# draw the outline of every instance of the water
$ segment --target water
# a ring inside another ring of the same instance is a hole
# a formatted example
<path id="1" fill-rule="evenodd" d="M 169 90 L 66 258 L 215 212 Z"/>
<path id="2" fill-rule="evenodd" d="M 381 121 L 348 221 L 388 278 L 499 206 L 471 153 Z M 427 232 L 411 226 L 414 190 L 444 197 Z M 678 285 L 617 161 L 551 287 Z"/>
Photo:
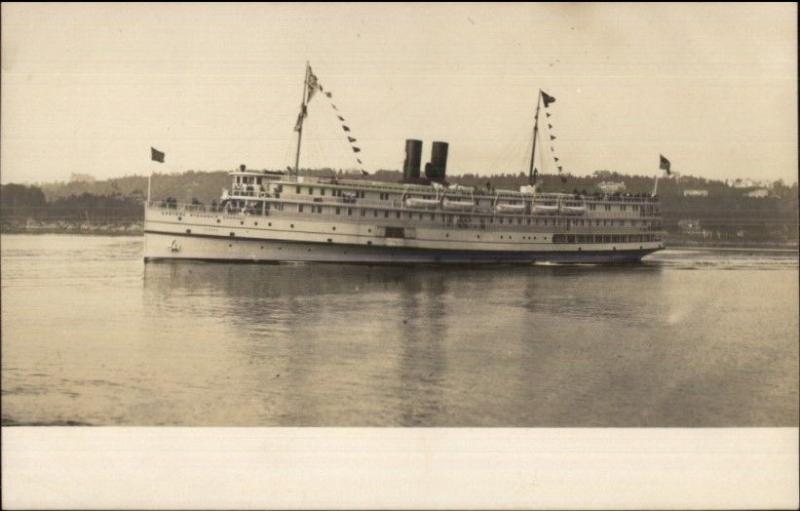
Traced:
<path id="1" fill-rule="evenodd" d="M 601 427 L 606 426 L 798 426 L 798 267 L 796 251 L 666 250 L 635 266 L 543 266 L 446 269 L 316 265 L 240 265 L 201 263 L 142 264 L 142 238 L 56 235 L 2 235 L 2 424 L 32 424 L 230 426 L 431 426 Z"/>

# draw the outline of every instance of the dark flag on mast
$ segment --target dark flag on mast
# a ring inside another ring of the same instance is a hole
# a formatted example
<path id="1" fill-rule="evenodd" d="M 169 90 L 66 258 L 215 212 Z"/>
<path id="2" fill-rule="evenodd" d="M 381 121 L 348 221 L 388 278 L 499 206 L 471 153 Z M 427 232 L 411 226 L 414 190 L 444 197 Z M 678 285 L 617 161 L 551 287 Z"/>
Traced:
<path id="1" fill-rule="evenodd" d="M 543 91 L 540 91 L 544 105 L 545 109 L 546 108 L 552 103 L 556 101 L 556 98 L 553 97 L 549 95 Z"/>
<path id="2" fill-rule="evenodd" d="M 670 161 L 662 155 L 660 155 L 660 162 L 659 167 L 661 170 L 665 170 L 667 175 L 671 175 Z"/>
<path id="3" fill-rule="evenodd" d="M 151 148 L 151 160 L 159 162 L 164 163 L 165 159 L 165 153 L 158 150 L 152 147 Z"/>

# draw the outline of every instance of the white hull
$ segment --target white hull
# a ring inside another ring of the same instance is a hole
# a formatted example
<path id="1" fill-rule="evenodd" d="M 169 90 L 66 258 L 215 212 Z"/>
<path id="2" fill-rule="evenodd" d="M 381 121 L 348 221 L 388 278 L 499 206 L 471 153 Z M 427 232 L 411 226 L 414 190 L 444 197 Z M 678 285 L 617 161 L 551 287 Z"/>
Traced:
<path id="1" fill-rule="evenodd" d="M 386 238 L 380 226 L 338 224 L 338 232 L 319 232 L 322 222 L 306 222 L 291 219 L 265 218 L 179 214 L 175 213 L 153 218 L 157 213 L 148 213 L 145 228 L 145 261 L 174 259 L 249 262 L 274 262 L 289 261 L 386 264 L 437 263 L 507 263 L 558 262 L 626 262 L 640 260 L 644 255 L 664 247 L 660 242 L 569 244 L 553 244 L 549 235 L 530 236 L 524 241 L 507 241 L 509 234 L 494 233 L 495 237 L 504 236 L 504 241 L 489 242 L 473 239 L 479 235 L 488 238 L 490 233 L 468 230 L 416 229 L 412 239 Z"/>

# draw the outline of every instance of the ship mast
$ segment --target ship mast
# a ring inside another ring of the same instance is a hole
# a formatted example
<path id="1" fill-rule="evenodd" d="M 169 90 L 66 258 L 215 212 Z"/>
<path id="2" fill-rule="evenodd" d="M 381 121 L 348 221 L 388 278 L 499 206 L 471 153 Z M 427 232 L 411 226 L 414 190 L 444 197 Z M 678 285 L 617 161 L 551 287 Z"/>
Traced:
<path id="1" fill-rule="evenodd" d="M 297 145 L 295 163 L 295 172 L 296 176 L 299 176 L 299 163 L 304 119 L 305 119 L 307 111 L 307 102 L 308 84 L 310 69 L 310 67 L 308 60 L 306 64 L 305 77 L 303 84 L 303 89 L 301 109 L 298 119 L 296 129 L 298 133 Z"/>
<path id="2" fill-rule="evenodd" d="M 529 177 L 529 185 L 533 185 L 535 155 L 537 138 L 538 138 L 538 123 L 540 107 L 542 95 L 540 90 L 538 95 L 537 104 L 535 115 L 535 121 L 533 133 L 532 150 L 530 162 Z"/>

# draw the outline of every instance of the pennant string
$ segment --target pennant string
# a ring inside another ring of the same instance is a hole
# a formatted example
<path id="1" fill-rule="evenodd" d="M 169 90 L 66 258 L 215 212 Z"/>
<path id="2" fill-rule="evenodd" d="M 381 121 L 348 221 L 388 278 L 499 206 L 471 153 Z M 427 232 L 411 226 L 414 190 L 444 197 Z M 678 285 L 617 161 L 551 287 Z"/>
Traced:
<path id="1" fill-rule="evenodd" d="M 346 123 L 345 119 L 342 115 L 338 114 L 339 110 L 337 106 L 330 100 L 330 104 L 333 110 L 337 112 L 336 118 L 341 122 L 342 130 L 346 133 L 346 137 L 349 144 L 354 155 L 360 155 L 361 151 L 361 148 L 355 145 L 357 138 L 350 135 L 351 129 Z M 320 82 L 317 86 L 322 93 L 329 99 L 332 99 L 332 90 L 325 91 Z M 363 161 L 359 158 L 355 158 L 359 165 L 363 165 Z M 362 167 L 361 172 L 365 175 L 369 175 Z"/>

